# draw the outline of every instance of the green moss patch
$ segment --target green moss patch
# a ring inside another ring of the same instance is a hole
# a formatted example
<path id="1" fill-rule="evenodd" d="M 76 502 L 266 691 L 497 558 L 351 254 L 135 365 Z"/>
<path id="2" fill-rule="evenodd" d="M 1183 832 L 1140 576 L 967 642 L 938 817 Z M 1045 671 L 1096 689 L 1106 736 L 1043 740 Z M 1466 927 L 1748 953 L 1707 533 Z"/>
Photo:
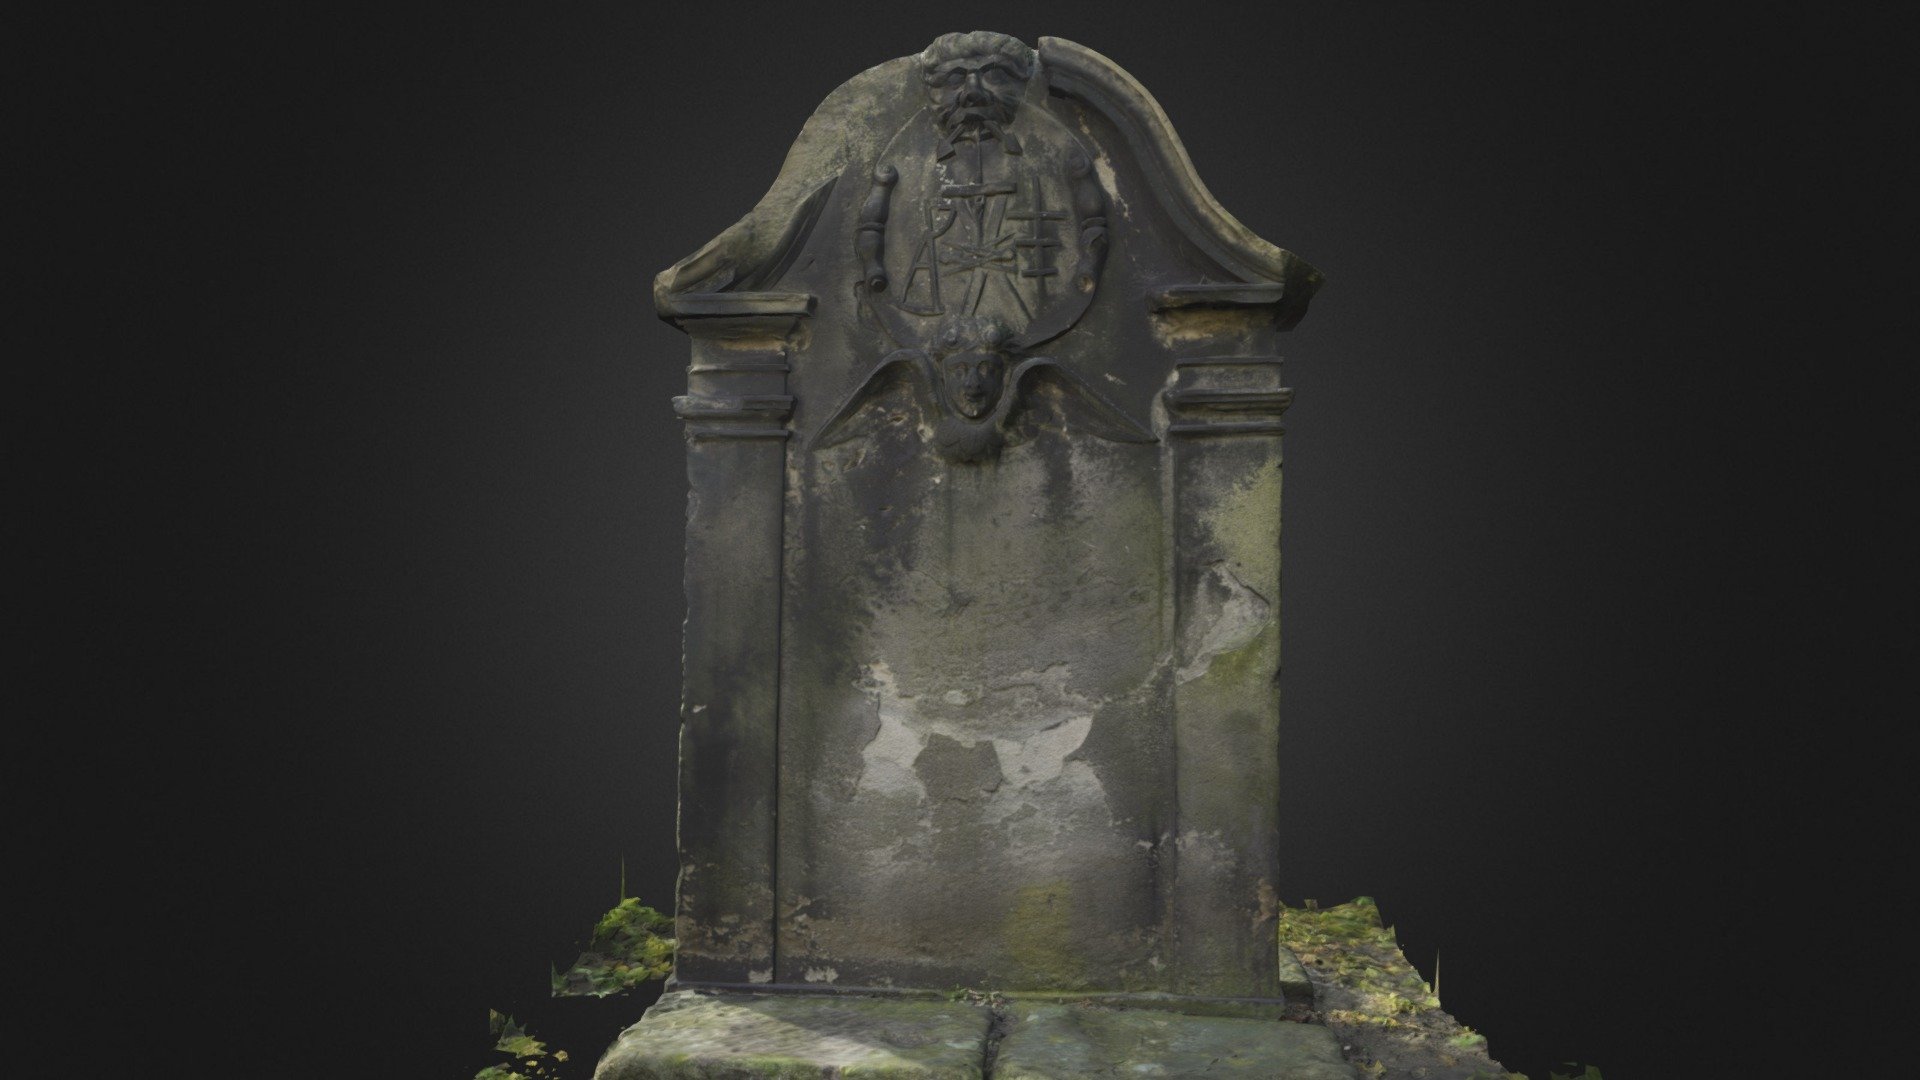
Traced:
<path id="1" fill-rule="evenodd" d="M 671 971 L 675 946 L 672 918 L 640 903 L 636 898 L 625 898 L 598 921 L 588 948 L 566 972 L 552 975 L 552 988 L 554 996 L 605 996 L 624 992 L 649 981 L 665 978 Z"/>
<path id="2" fill-rule="evenodd" d="M 1437 993 L 1408 962 L 1371 897 L 1331 907 L 1281 907 L 1278 920 L 1279 944 L 1298 959 L 1314 989 L 1315 1006 L 1311 1011 L 1290 1010 L 1291 1018 L 1326 1025 L 1347 1061 L 1367 1080 L 1527 1080 L 1522 1074 L 1509 1072 L 1489 1056 L 1486 1038 L 1443 1011 Z M 604 997 L 622 993 L 671 973 L 675 944 L 672 918 L 627 897 L 597 921 L 587 951 L 565 972 L 552 975 L 555 997 Z M 561 1080 L 568 1054 L 548 1048 L 508 1017 L 490 1010 L 498 1062 L 478 1072 L 474 1080 Z M 1040 889 L 1018 913 L 1016 932 L 1027 934 L 1030 951 L 1052 968 L 1051 977 L 1072 982 L 1067 965 L 1055 955 L 1059 899 Z M 997 1017 L 1040 1002 L 1013 1003 L 1033 995 L 1007 995 L 957 991 L 952 1003 L 978 1006 Z M 761 1009 L 824 1008 L 829 1002 L 793 1003 L 770 997 Z M 1576 1074 L 1550 1073 L 1549 1080 L 1602 1080 L 1599 1070 L 1590 1066 Z M 792 1062 L 768 1060 L 755 1075 L 782 1076 Z M 923 1003 L 873 1003 L 863 1007 L 871 1011 L 895 1007 L 924 1010 Z"/>
<path id="3" fill-rule="evenodd" d="M 1442 1009 L 1437 994 L 1408 962 L 1371 898 L 1363 897 L 1331 907 L 1282 908 L 1278 921 L 1280 942 L 1298 957 L 1315 986 L 1317 1007 L 1311 1018 L 1330 1027 L 1351 1064 L 1367 1078 L 1422 1076 L 1431 1080 L 1526 1080 L 1521 1074 L 1508 1072 L 1488 1055 L 1485 1037 L 1460 1023 Z"/>

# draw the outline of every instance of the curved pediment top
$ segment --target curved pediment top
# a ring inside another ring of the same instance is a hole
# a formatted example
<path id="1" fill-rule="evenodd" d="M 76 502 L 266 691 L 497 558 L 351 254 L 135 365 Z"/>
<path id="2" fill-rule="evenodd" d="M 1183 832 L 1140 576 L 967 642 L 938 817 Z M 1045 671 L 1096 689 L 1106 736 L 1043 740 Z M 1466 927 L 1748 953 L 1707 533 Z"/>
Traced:
<path id="1" fill-rule="evenodd" d="M 699 298 L 775 290 L 829 203 L 861 199 L 872 181 L 868 174 L 904 125 L 927 107 L 920 89 L 926 53 L 889 60 L 854 77 L 831 93 L 804 125 L 774 184 L 753 210 L 699 250 L 655 277 L 654 298 L 661 316 L 675 321 L 695 315 Z M 1042 109 L 1049 93 L 1069 98 L 1107 118 L 1125 145 L 1123 149 L 1135 162 L 1161 208 L 1189 243 L 1220 269 L 1223 280 L 1193 286 L 1202 291 L 1253 285 L 1282 328 L 1297 323 L 1323 278 L 1302 259 L 1256 235 L 1218 203 L 1200 179 L 1163 109 L 1132 76 L 1101 54 L 1063 38 L 1042 37 L 1032 52 L 1006 38 L 1007 46 L 1034 58 L 1029 108 Z M 972 34 L 964 37 L 1002 39 L 1001 35 Z M 1089 215 L 1098 218 L 1098 200 L 1092 201 Z"/>
<path id="2" fill-rule="evenodd" d="M 1060 38 L 1044 37 L 1039 40 L 1039 53 L 1048 70 L 1053 91 L 1082 100 L 1108 117 L 1117 126 L 1161 202 L 1189 240 L 1243 282 L 1280 284 L 1280 325 L 1290 327 L 1301 318 L 1323 276 L 1306 261 L 1258 236 L 1219 204 L 1201 180 L 1176 132 L 1159 104 L 1138 81 L 1111 60 L 1087 47 Z"/>
<path id="3" fill-rule="evenodd" d="M 804 124 L 770 189 L 748 213 L 701 248 L 657 275 L 652 289 L 658 313 L 669 321 L 684 317 L 687 296 L 758 291 L 774 287 L 850 163 L 870 162 L 898 127 L 923 105 L 901 91 L 910 84 L 917 57 L 909 56 L 887 61 L 856 75 L 831 92 Z"/>

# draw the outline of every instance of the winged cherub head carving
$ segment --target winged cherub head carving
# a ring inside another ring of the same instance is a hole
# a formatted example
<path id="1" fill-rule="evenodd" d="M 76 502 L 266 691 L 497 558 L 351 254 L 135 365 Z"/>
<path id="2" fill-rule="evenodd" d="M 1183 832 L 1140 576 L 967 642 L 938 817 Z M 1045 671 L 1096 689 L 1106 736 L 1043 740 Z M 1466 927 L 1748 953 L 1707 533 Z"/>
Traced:
<path id="1" fill-rule="evenodd" d="M 969 420 L 978 420 L 987 415 L 1001 398 L 1010 360 L 1004 348 L 1012 332 L 998 320 L 961 317 L 950 320 L 936 336 L 936 354 L 946 405 Z"/>
<path id="2" fill-rule="evenodd" d="M 995 458 L 1008 441 L 1008 429 L 1026 394 L 1043 381 L 1056 385 L 1067 425 L 1113 442 L 1154 442 L 1154 435 L 1073 372 L 1047 357 L 1031 357 L 1016 363 L 1008 348 L 1014 333 L 996 318 L 958 317 L 948 319 L 936 335 L 932 350 L 901 349 L 881 361 L 812 437 L 811 447 L 824 448 L 870 433 L 873 427 L 858 422 L 868 405 L 888 396 L 905 383 L 931 429 L 931 440 L 942 457 L 952 462 L 975 463 Z"/>

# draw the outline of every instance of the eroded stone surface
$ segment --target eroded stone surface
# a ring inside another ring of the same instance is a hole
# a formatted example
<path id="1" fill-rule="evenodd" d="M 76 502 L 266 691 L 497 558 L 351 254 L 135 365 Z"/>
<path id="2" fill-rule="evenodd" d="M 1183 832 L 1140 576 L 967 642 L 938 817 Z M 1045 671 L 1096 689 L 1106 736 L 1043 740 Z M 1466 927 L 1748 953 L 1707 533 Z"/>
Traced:
<path id="1" fill-rule="evenodd" d="M 1303 315 L 1320 277 L 1308 264 L 1251 234 L 1208 195 L 1157 104 L 1113 62 L 1069 41 L 956 32 L 847 81 L 808 120 L 769 193 L 744 219 L 655 279 L 656 307 L 693 339 L 687 392 L 674 406 L 687 425 L 690 487 L 675 977 L 683 987 L 896 988 L 1143 994 L 1268 1004 L 1284 993 L 1274 946 L 1279 882 L 1280 417 L 1290 404 L 1276 338 Z"/>
<path id="2" fill-rule="evenodd" d="M 981 1080 L 991 1017 L 986 1007 L 959 1002 L 892 1000 L 850 997 L 715 994 L 681 991 L 665 994 L 637 1024 L 625 1031 L 599 1063 L 594 1080 L 808 1080 L 846 1077 L 873 1080 Z"/>
<path id="3" fill-rule="evenodd" d="M 993 1070 L 994 1080 L 1088 1080 L 1111 1077 L 1163 1079 L 1234 1077 L 1263 1080 L 1355 1080 L 1357 1074 L 1345 1063 L 1332 1034 L 1325 1027 L 1282 1021 L 1190 1016 L 1139 1010 L 1113 1010 L 1071 1005 L 1045 1005 L 1016 1008 L 1010 1031 L 999 1044 Z"/>

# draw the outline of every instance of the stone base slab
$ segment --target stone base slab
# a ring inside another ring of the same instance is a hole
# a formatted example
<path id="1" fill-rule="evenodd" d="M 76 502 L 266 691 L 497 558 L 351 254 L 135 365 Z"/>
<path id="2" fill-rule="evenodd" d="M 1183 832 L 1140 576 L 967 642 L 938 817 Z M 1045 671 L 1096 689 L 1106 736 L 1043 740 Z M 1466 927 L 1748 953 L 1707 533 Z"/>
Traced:
<path id="1" fill-rule="evenodd" d="M 1185 1015 L 1168 1011 L 1026 1001 L 985 1003 L 840 995 L 784 995 L 680 990 L 667 994 L 615 1043 L 600 1062 L 594 1080 L 1024 1080 L 1078 1080 L 1103 1077 L 1129 1078 L 1240 1077 L 1263 1080 L 1356 1080 L 1330 1032 L 1325 1027 L 1277 1020 Z"/>
<path id="2" fill-rule="evenodd" d="M 1006 1036 L 998 1043 L 992 1069 L 993 1080 L 1082 1080 L 1086 1078 L 1243 1078 L 1247 1080 L 1357 1080 L 1330 1031 L 1319 1025 L 1282 1021 L 1190 1016 L 1155 1011 L 1113 1010 L 1066 1005 L 1039 1005 L 1012 1010 Z"/>
<path id="3" fill-rule="evenodd" d="M 624 1031 L 597 1066 L 594 1080 L 807 1080 L 837 1078 L 869 1080 L 982 1080 L 992 1018 L 990 1008 L 970 1003 L 804 995 L 763 995 L 677 991 L 664 994 L 636 1025 Z"/>

